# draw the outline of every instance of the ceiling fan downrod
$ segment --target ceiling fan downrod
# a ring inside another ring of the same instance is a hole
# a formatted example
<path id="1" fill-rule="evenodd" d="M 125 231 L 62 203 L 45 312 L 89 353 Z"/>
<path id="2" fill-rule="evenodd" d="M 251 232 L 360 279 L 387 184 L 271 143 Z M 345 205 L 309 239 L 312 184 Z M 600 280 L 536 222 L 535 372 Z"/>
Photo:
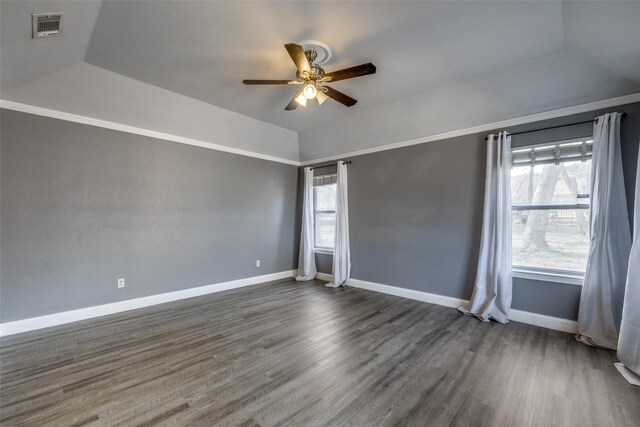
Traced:
<path id="1" fill-rule="evenodd" d="M 307 76 L 303 76 L 303 80 L 308 80 L 321 81 L 325 73 L 324 69 L 319 65 L 315 63 L 317 56 L 317 52 L 315 49 L 311 49 L 304 52 L 310 67 L 310 72 Z"/>

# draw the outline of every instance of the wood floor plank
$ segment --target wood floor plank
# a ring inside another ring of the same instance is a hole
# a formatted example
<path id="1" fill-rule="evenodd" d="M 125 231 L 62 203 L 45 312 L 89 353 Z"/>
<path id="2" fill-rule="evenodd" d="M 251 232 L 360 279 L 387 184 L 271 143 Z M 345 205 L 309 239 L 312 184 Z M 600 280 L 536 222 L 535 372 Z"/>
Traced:
<path id="1" fill-rule="evenodd" d="M 616 353 L 581 345 L 571 335 L 513 322 L 507 325 L 479 322 L 452 309 L 354 288 L 329 289 L 320 281 L 300 282 L 282 280 L 2 338 L 0 342 L 0 423 L 4 426 L 149 426 L 153 425 L 190 426 L 236 425 L 251 426 L 467 426 L 640 426 L 640 389 L 629 386 L 613 367 Z"/>

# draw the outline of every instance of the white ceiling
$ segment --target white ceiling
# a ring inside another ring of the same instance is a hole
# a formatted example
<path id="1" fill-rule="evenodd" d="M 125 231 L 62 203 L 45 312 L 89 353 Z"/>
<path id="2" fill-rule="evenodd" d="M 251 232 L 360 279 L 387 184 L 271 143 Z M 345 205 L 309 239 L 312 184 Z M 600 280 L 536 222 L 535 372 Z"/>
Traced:
<path id="1" fill-rule="evenodd" d="M 47 75 L 83 61 L 88 47 L 101 4 L 99 1 L 87 1 L 81 3 L 77 1 L 10 1 L 0 0 L 0 88 L 4 93 Z M 64 36 L 37 40 L 31 39 L 31 13 L 65 12 Z"/>
<path id="2" fill-rule="evenodd" d="M 86 57 L 87 62 L 161 87 L 297 131 L 327 123 L 348 113 L 347 108 L 335 103 L 288 112 L 283 110 L 297 88 L 289 87 L 248 87 L 241 84 L 243 78 L 295 79 L 295 68 L 282 44 L 311 38 L 323 41 L 332 47 L 336 57 L 324 68 L 329 71 L 371 61 L 378 67 L 377 75 L 335 83 L 334 87 L 360 100 L 354 109 L 363 109 L 436 87 L 452 81 L 522 61 L 561 47 L 563 43 L 561 3 L 528 4 L 475 2 L 469 3 L 424 2 L 396 3 L 350 2 L 346 3 L 290 2 L 106 2 L 101 10 Z"/>
<path id="3" fill-rule="evenodd" d="M 329 148 L 314 151 L 335 154 L 346 135 L 340 129 L 359 127 L 374 119 L 381 129 L 393 129 L 396 122 L 420 120 L 410 116 L 414 110 L 424 117 L 433 116 L 448 98 L 457 101 L 469 123 L 507 118 L 503 109 L 495 110 L 495 116 L 487 115 L 477 94 L 485 100 L 494 95 L 508 100 L 509 112 L 532 112 L 640 91 L 640 2 L 481 2 L 326 2 L 304 1 L 293 2 L 95 1 L 3 1 L 1 2 L 0 49 L 0 87 L 3 98 L 34 100 L 36 89 L 54 105 L 73 107 L 72 102 L 56 85 L 55 75 L 69 83 L 79 73 L 99 90 L 105 77 L 101 69 L 130 78 L 125 84 L 108 86 L 113 99 L 121 86 L 124 111 L 131 115 L 124 102 L 134 85 L 155 88 L 158 100 L 173 93 L 301 133 L 301 152 L 313 154 L 305 144 L 305 138 L 317 145 L 324 129 L 337 129 Z M 245 78 L 293 78 L 295 69 L 282 44 L 313 38 L 330 44 L 335 56 L 324 68 L 329 71 L 371 61 L 377 66 L 377 75 L 334 83 L 334 87 L 360 100 L 350 109 L 332 101 L 290 112 L 283 111 L 295 88 L 283 86 L 248 87 L 240 82 Z M 30 39 L 30 13 L 65 11 L 65 34 L 58 38 L 35 40 Z M 462 105 L 461 88 L 467 88 L 472 105 Z M 96 101 L 95 113 L 89 103 L 82 104 L 87 113 L 103 114 Z M 551 85 L 543 89 L 546 74 Z M 526 88 L 529 74 L 533 83 Z"/>

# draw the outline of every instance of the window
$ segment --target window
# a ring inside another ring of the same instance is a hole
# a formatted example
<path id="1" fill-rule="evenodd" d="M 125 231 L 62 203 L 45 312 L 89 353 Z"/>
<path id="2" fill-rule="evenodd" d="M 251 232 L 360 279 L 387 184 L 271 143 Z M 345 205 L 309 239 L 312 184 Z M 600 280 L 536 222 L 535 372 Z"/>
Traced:
<path id="1" fill-rule="evenodd" d="M 512 262 L 514 269 L 545 274 L 570 275 L 579 275 L 585 272 L 589 246 L 589 212 L 591 157 L 592 140 L 575 140 L 513 149 L 513 165 L 511 178 L 513 251 Z"/>
<path id="2" fill-rule="evenodd" d="M 327 175 L 314 178 L 314 228 L 315 248 L 319 249 L 330 250 L 334 250 L 335 234 L 336 185 L 336 175 Z"/>

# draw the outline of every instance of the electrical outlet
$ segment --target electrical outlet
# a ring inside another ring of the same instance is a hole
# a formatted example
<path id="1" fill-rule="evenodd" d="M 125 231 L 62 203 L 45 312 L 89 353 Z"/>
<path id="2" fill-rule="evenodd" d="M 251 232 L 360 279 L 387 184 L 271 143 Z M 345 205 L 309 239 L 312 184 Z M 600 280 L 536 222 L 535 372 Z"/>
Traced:
<path id="1" fill-rule="evenodd" d="M 256 260 L 256 267 L 260 267 L 261 263 L 260 260 Z"/>
<path id="2" fill-rule="evenodd" d="M 123 278 L 121 278 L 117 280 L 117 287 L 120 288 L 124 288 L 125 286 L 125 279 Z"/>

